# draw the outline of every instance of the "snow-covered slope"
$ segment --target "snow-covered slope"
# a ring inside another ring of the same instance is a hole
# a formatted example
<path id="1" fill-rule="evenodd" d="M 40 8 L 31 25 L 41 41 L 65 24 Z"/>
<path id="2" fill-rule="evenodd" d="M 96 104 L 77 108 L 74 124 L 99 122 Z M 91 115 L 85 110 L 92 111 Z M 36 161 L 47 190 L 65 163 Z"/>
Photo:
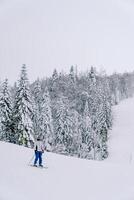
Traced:
<path id="1" fill-rule="evenodd" d="M 134 191 L 132 190 L 134 185 L 134 176 L 133 178 L 134 171 L 132 166 L 123 166 L 111 164 L 103 162 L 97 162 L 77 159 L 49 153 L 45 153 L 44 159 L 48 166 L 48 169 L 40 169 L 31 167 L 27 165 L 33 153 L 31 150 L 11 144 L 0 143 L 1 160 L 0 171 L 0 200 L 35 200 L 39 199 L 48 200 L 85 200 L 89 199 L 94 200 L 130 200 L 134 199 Z"/>
<path id="2" fill-rule="evenodd" d="M 133 162 L 130 162 L 130 155 L 133 150 L 134 130 L 133 118 L 134 104 L 134 99 L 129 99 L 114 108 L 115 120 L 113 131 L 111 134 L 109 145 L 110 155 L 108 160 L 100 162 L 80 159 L 49 153 L 45 153 L 43 157 L 45 163 L 48 167 L 48 169 L 39 169 L 28 166 L 28 163 L 33 154 L 32 150 L 17 145 L 0 142 L 0 156 L 1 160 L 0 169 L 0 200 L 35 200 L 39 199 L 48 200 L 134 200 L 134 167 Z M 120 162 L 122 160 L 124 164 Z"/>
<path id="3" fill-rule="evenodd" d="M 113 113 L 114 117 L 114 121 L 113 128 L 110 134 L 109 143 L 109 149 L 110 155 L 108 160 L 113 161 L 111 162 L 130 163 L 134 162 L 134 98 L 131 98 L 121 102 L 118 106 L 114 106 Z"/>

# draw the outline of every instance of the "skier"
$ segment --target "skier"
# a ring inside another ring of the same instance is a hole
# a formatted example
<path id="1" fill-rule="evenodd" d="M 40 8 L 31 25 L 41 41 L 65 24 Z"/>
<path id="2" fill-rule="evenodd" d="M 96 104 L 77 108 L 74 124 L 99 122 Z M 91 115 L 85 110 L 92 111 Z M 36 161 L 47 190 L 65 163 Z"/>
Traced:
<path id="1" fill-rule="evenodd" d="M 38 167 L 37 166 L 37 162 L 39 159 L 39 166 L 42 167 L 43 167 L 42 162 L 42 153 L 44 153 L 44 147 L 43 142 L 40 136 L 39 138 L 38 136 L 37 140 L 34 145 L 35 155 L 34 166 Z"/>

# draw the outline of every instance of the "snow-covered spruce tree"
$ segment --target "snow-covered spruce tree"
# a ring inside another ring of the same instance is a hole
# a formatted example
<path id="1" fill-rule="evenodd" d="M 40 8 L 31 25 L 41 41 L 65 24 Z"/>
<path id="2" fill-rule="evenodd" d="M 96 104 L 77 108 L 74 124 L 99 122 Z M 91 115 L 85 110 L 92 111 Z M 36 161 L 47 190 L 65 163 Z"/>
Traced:
<path id="1" fill-rule="evenodd" d="M 19 81 L 18 82 L 17 90 L 16 93 L 13 111 L 14 113 L 14 118 L 16 130 L 16 139 L 18 144 L 30 147 L 33 145 L 33 125 L 32 121 L 33 115 L 33 108 L 32 99 L 29 88 L 29 82 L 27 76 L 27 72 L 25 63 L 22 67 Z"/>
<path id="2" fill-rule="evenodd" d="M 107 87 L 103 87 L 102 92 L 101 90 L 102 98 L 102 106 L 100 108 L 101 113 L 100 120 L 100 130 L 101 146 L 101 159 L 104 159 L 108 157 L 108 151 L 107 147 L 108 133 L 109 129 L 113 128 L 112 127 L 112 120 L 113 122 L 112 113 L 112 109 L 111 100 L 108 89 Z"/>
<path id="3" fill-rule="evenodd" d="M 40 98 L 40 102 L 38 102 L 38 107 L 39 119 L 38 124 L 40 132 L 40 134 L 44 139 L 44 141 L 46 148 L 50 148 L 51 146 L 51 150 L 54 142 L 53 127 L 53 122 L 51 108 L 51 104 L 49 92 L 47 88 L 46 88 L 44 93 L 42 94 L 41 94 Z"/>
<path id="4" fill-rule="evenodd" d="M 95 80 L 95 72 L 93 75 L 93 70 L 92 68 L 92 72 L 90 87 L 90 92 L 89 103 L 90 107 L 91 125 L 91 132 L 92 134 L 94 155 L 93 158 L 99 160 L 101 160 L 107 157 L 108 156 L 107 145 L 107 139 L 108 131 L 111 127 L 112 125 L 111 98 L 110 91 L 107 79 L 108 78 L 104 77 L 99 80 L 99 78 Z M 93 76 L 93 81 L 92 79 Z"/>
<path id="5" fill-rule="evenodd" d="M 93 154 L 92 152 L 93 158 L 95 160 L 101 160 L 102 158 L 102 139 L 101 134 L 102 126 L 103 126 L 105 122 L 104 115 L 102 99 L 102 92 L 100 89 L 100 82 L 99 82 L 95 73 L 95 70 L 92 66 L 89 75 L 89 108 L 91 123 L 91 134 L 93 150 Z"/>
<path id="6" fill-rule="evenodd" d="M 17 84 L 16 81 L 13 87 L 12 86 L 10 90 L 11 98 L 12 106 L 11 121 L 10 130 L 11 128 L 11 134 L 12 132 L 10 139 L 11 137 L 11 141 L 9 142 L 18 144 L 18 138 L 17 125 L 15 117 L 15 112 L 14 107 L 16 98 L 16 94 L 18 89 L 17 86 Z"/>
<path id="7" fill-rule="evenodd" d="M 70 69 L 70 72 L 68 78 L 67 87 L 67 91 L 65 92 L 67 92 L 66 96 L 68 96 L 69 101 L 70 99 L 71 104 L 75 102 L 76 100 L 76 90 L 77 86 L 75 73 L 73 65 Z"/>
<path id="8" fill-rule="evenodd" d="M 101 101 L 100 104 L 98 108 L 97 115 L 98 115 L 96 119 L 96 127 L 95 125 L 96 139 L 95 143 L 96 145 L 96 154 L 95 156 L 97 160 L 101 160 L 107 157 L 108 156 L 107 145 L 108 128 L 107 123 L 107 109 L 105 99 L 102 99 L 102 103 Z"/>
<path id="9" fill-rule="evenodd" d="M 111 129 L 112 127 L 113 118 L 112 113 L 112 98 L 110 92 L 110 88 L 108 80 L 109 79 L 105 76 L 101 82 L 101 90 L 100 88 L 101 97 L 103 105 L 103 109 L 105 114 L 106 124 L 108 129 Z"/>
<path id="10" fill-rule="evenodd" d="M 66 102 L 67 104 L 65 105 L 66 109 L 66 113 L 64 113 L 63 120 L 62 141 L 64 148 L 64 153 L 68 155 L 79 157 L 80 157 L 81 153 L 81 148 L 82 138 L 80 128 L 81 121 L 80 120 L 80 116 L 78 112 L 72 107 Z"/>
<path id="11" fill-rule="evenodd" d="M 120 75 L 119 82 L 119 88 L 121 95 L 122 99 L 124 98 L 128 98 L 133 96 L 134 91 L 133 86 L 134 88 L 133 79 L 133 74 L 129 73 L 124 73 L 124 75 L 123 73 L 121 77 Z"/>
<path id="12" fill-rule="evenodd" d="M 86 101 L 86 102 L 83 114 L 81 118 L 82 118 L 81 121 L 82 119 L 81 124 L 81 134 L 82 138 L 81 149 L 80 157 L 83 158 L 93 159 L 93 140 L 92 136 L 91 123 L 90 113 L 89 112 L 88 101 Z"/>
<path id="13" fill-rule="evenodd" d="M 3 83 L 0 95 L 0 139 L 4 141 L 7 141 L 11 142 L 12 141 L 13 133 L 11 128 L 12 120 L 12 105 L 11 98 L 8 85 L 8 79 L 5 79 L 5 81 Z"/>
<path id="14" fill-rule="evenodd" d="M 54 127 L 55 143 L 55 151 L 61 153 L 69 154 L 69 146 L 73 145 L 72 144 L 72 132 L 71 125 L 70 125 L 72 122 L 71 117 L 69 115 L 68 101 L 67 98 L 62 96 L 63 97 L 58 98 L 54 105 L 53 106 L 53 111 Z"/>
<path id="15" fill-rule="evenodd" d="M 64 105 L 63 100 L 60 96 L 60 98 L 56 99 L 56 101 L 53 100 L 52 105 L 52 114 L 54 122 L 54 151 L 61 153 L 63 153 L 65 150 L 65 148 L 63 144 L 63 134 L 62 134 L 64 127 L 63 117 L 64 113 L 66 110 L 65 106 Z"/>
<path id="16" fill-rule="evenodd" d="M 33 88 L 34 86 L 33 91 L 33 98 L 34 102 L 33 106 L 34 104 L 33 108 L 34 107 L 33 122 L 34 135 L 35 137 L 36 138 L 42 134 L 42 130 L 40 124 L 41 123 L 40 120 L 42 114 L 41 103 L 41 95 L 42 97 L 41 89 L 41 85 L 39 79 L 34 83 Z"/>
<path id="17" fill-rule="evenodd" d="M 96 78 L 95 69 L 92 67 L 91 67 L 88 78 L 89 78 L 89 90 L 88 88 L 89 98 L 88 100 L 89 104 L 89 108 L 91 123 L 91 134 L 93 150 L 93 159 L 96 160 L 98 149 L 98 143 L 97 126 L 98 109 L 99 104 L 98 99 L 98 94 L 97 85 L 96 81 L 97 82 Z"/>
<path id="18" fill-rule="evenodd" d="M 48 91 L 49 89 L 50 93 L 51 98 L 57 98 L 59 93 L 58 88 L 59 87 L 58 83 L 59 79 L 57 70 L 55 68 L 52 75 L 52 76 L 49 81 L 49 83 L 48 88 L 49 86 Z"/>
<path id="19" fill-rule="evenodd" d="M 112 99 L 112 103 L 113 105 L 117 105 L 118 104 L 121 97 L 120 98 L 119 84 L 119 74 L 115 73 L 109 77 L 109 83 L 111 94 Z"/>
<path id="20" fill-rule="evenodd" d="M 57 96 L 66 96 L 67 92 L 68 84 L 67 86 L 68 81 L 68 77 L 65 73 L 61 72 L 60 74 L 59 72 L 58 85 L 58 91 L 59 95 Z"/>
<path id="21" fill-rule="evenodd" d="M 69 76 L 72 83 L 75 83 L 76 79 L 75 71 L 73 66 L 71 66 Z"/>
<path id="22" fill-rule="evenodd" d="M 72 135 L 69 136 L 72 137 L 70 144 L 68 146 L 68 153 L 69 151 L 72 156 L 82 157 L 81 156 L 81 150 L 82 138 L 80 126 L 81 124 L 81 117 L 79 113 L 73 108 L 71 108 L 69 112 L 70 122 L 70 128 L 72 132 Z"/>

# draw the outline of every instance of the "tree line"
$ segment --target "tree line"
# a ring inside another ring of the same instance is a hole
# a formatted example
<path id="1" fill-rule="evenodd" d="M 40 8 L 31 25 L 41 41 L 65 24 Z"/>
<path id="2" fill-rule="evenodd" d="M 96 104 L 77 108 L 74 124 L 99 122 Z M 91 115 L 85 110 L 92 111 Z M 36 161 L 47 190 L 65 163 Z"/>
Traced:
<path id="1" fill-rule="evenodd" d="M 68 74 L 62 72 L 58 73 L 56 69 L 53 72 L 52 76 L 48 78 L 38 79 L 31 84 L 29 83 L 26 66 L 23 64 L 18 82 L 11 87 L 8 83 L 8 79 L 1 83 L 0 84 L 0 140 L 26 146 L 27 147 L 33 147 L 34 141 L 38 136 L 43 139 L 45 147 L 53 152 L 84 158 L 98 160 L 102 160 L 108 157 L 108 150 L 107 143 L 109 135 L 108 134 L 109 130 L 112 129 L 113 118 L 112 113 L 112 106 L 117 104 L 124 99 L 132 96 L 134 92 L 134 73 L 127 73 L 119 74 L 115 73 L 109 76 L 104 73 L 98 73 L 94 67 L 91 67 L 87 73 L 78 73 L 76 68 L 72 66 Z"/>

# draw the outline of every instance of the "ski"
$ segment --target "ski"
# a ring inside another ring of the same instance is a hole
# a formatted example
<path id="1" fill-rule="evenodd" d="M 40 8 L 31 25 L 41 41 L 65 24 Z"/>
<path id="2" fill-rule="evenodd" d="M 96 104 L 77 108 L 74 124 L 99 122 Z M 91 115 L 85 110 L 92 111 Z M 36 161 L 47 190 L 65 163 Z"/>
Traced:
<path id="1" fill-rule="evenodd" d="M 35 168 L 45 169 L 48 169 L 48 166 L 37 166 L 30 164 L 32 165 L 28 165 Z"/>

